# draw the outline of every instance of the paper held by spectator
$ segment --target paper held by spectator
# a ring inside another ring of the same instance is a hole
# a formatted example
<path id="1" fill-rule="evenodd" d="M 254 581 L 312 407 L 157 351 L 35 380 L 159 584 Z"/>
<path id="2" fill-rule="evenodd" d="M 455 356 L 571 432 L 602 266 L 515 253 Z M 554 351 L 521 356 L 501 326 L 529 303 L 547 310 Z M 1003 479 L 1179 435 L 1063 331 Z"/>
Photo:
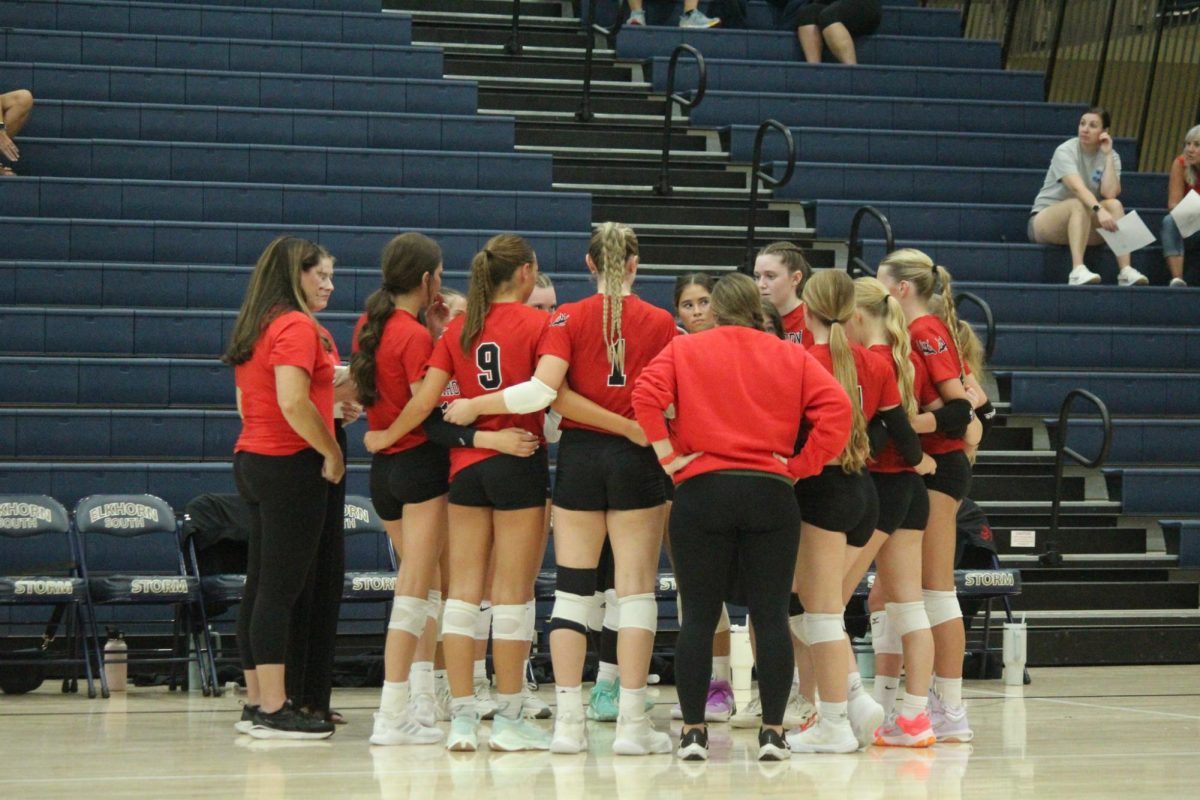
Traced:
<path id="1" fill-rule="evenodd" d="M 1118 220 L 1118 230 L 1114 233 L 1101 228 L 1098 232 L 1116 256 L 1125 255 L 1155 242 L 1155 238 L 1135 210 Z"/>
<path id="2" fill-rule="evenodd" d="M 1183 238 L 1188 238 L 1200 230 L 1200 195 L 1194 190 L 1190 190 L 1170 213 L 1176 223 Z"/>

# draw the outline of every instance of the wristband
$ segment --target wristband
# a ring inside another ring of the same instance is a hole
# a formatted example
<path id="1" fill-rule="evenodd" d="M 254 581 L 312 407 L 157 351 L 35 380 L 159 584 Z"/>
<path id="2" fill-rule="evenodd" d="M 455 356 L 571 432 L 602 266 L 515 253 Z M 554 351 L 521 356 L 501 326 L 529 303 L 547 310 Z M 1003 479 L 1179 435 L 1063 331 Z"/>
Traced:
<path id="1" fill-rule="evenodd" d="M 1101 205 L 1097 203 L 1098 204 L 1093 204 L 1092 209 L 1093 213 L 1098 213 L 1101 209 Z"/>
<path id="2" fill-rule="evenodd" d="M 679 457 L 679 455 L 676 451 L 672 450 L 668 455 L 658 459 L 660 465 L 667 466 Z"/>

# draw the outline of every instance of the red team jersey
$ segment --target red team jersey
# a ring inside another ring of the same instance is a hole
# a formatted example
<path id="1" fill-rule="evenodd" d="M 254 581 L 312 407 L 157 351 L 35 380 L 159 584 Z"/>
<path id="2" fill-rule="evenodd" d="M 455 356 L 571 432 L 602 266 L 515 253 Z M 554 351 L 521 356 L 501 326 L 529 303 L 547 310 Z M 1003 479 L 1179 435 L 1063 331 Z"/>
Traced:
<path id="1" fill-rule="evenodd" d="M 485 319 L 483 329 L 468 353 L 463 353 L 460 341 L 465 315 L 452 320 L 434 347 L 428 366 L 449 373 L 461 396 L 469 399 L 529 381 L 534 373 L 542 340 L 547 330 L 548 314 L 520 303 L 506 302 L 492 305 Z M 480 416 L 473 425 L 480 430 L 497 431 L 510 427 L 522 428 L 536 435 L 543 446 L 543 411 L 523 415 L 507 414 Z M 499 454 L 493 449 L 460 447 L 451 449 L 451 480 L 460 470 Z M 443 392 L 444 402 L 449 392 Z"/>
<path id="2" fill-rule="evenodd" d="M 378 397 L 376 403 L 366 409 L 369 431 L 386 430 L 400 414 L 412 396 L 410 385 L 422 379 L 433 348 L 433 339 L 428 330 L 408 310 L 396 309 L 386 321 L 375 355 L 375 378 Z M 381 453 L 392 454 L 415 448 L 428 440 L 423 429 L 419 425 Z M 364 313 L 355 326 L 352 350 L 357 353 L 359 333 L 367 321 Z"/>
<path id="3" fill-rule="evenodd" d="M 918 394 L 918 402 L 924 405 L 940 397 L 936 387 L 942 382 L 962 378 L 964 369 L 959 354 L 944 322 L 937 315 L 927 314 L 913 320 L 908 327 L 913 353 L 920 358 L 925 368 L 932 391 L 927 395 Z M 933 456 L 965 449 L 965 444 L 962 439 L 949 438 L 940 432 L 921 436 L 923 450 Z"/>
<path id="4" fill-rule="evenodd" d="M 919 408 L 939 398 L 936 388 L 929 381 L 922 358 L 914 352 L 910 352 L 910 359 L 914 369 L 914 395 Z M 877 458 L 868 463 L 870 471 L 893 473 L 898 472 L 915 471 L 901 456 L 893 441 L 889 438 L 888 442 Z M 889 345 L 879 344 L 868 349 L 884 358 L 895 371 L 892 359 L 892 349 Z M 923 446 L 925 437 L 921 436 Z"/>
<path id="5" fill-rule="evenodd" d="M 858 380 L 859 397 L 855 399 L 861 404 L 865 419 L 869 422 L 881 408 L 888 408 L 900 405 L 901 400 L 890 358 L 885 361 L 871 351 L 856 344 L 851 344 Z M 833 374 L 832 358 L 828 344 L 815 344 L 807 350 L 829 373 Z"/>
<path id="6" fill-rule="evenodd" d="M 803 349 L 754 329 L 728 325 L 673 339 L 643 370 L 633 389 L 632 400 L 637 419 L 651 442 L 669 438 L 678 453 L 704 453 L 672 476 L 676 484 L 696 475 L 723 470 L 750 470 L 799 479 L 819 474 L 824 464 L 843 450 L 850 433 L 850 406 L 844 389 Z M 797 432 L 802 422 L 812 428 L 802 452 L 783 464 L 773 454 L 794 454 Z M 669 430 L 662 411 L 674 403 L 677 415 Z"/>
<path id="7" fill-rule="evenodd" d="M 623 298 L 622 329 L 626 348 L 623 374 L 610 366 L 604 340 L 603 319 L 603 295 L 596 294 L 581 301 L 560 306 L 552 317 L 539 354 L 556 356 L 568 362 L 567 381 L 573 390 L 611 412 L 631 419 L 635 418 L 631 398 L 634 384 L 644 367 L 678 334 L 671 314 L 632 295 Z M 564 418 L 560 428 L 598 429 Z"/>
<path id="8" fill-rule="evenodd" d="M 329 353 L 322 339 L 322 328 L 308 315 L 300 311 L 290 311 L 274 319 L 258 337 L 251 359 L 235 367 L 235 384 L 241 391 L 242 430 L 235 445 L 235 452 L 246 452 L 271 456 L 291 455 L 311 446 L 288 423 L 279 406 L 275 376 L 275 366 L 293 366 L 303 369 L 310 377 L 309 397 L 316 407 L 329 430 L 333 432 L 333 383 L 336 349 Z M 326 334 L 326 341 L 333 342 Z"/>
<path id="9" fill-rule="evenodd" d="M 797 307 L 787 314 L 782 316 L 785 338 L 789 341 L 799 343 L 810 349 L 815 343 L 811 332 L 806 328 L 804 320 L 805 304 L 801 302 Z"/>

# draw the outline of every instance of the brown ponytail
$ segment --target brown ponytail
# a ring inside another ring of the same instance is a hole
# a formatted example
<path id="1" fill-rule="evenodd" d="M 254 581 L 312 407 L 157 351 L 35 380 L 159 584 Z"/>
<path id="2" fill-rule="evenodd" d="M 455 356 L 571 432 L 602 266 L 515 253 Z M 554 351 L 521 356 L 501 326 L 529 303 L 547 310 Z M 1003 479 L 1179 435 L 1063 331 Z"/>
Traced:
<path id="1" fill-rule="evenodd" d="M 489 239 L 484 248 L 473 257 L 470 267 L 470 277 L 467 298 L 467 307 L 460 339 L 463 352 L 469 352 L 481 332 L 498 287 L 510 281 L 518 269 L 525 264 L 536 262 L 536 255 L 526 240 L 515 234 L 500 234 Z"/>

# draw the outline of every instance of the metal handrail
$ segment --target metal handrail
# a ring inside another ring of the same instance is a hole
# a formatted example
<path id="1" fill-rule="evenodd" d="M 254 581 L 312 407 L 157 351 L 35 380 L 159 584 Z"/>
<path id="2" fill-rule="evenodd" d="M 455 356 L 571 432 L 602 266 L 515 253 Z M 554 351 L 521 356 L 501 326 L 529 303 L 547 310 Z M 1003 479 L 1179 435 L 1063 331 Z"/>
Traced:
<path id="1" fill-rule="evenodd" d="M 520 0 L 512 0 L 513 6 L 512 22 L 510 38 L 504 47 L 505 51 L 511 55 L 518 56 L 522 54 L 523 48 L 520 39 Z"/>
<path id="2" fill-rule="evenodd" d="M 1112 424 L 1108 409 L 1102 400 L 1092 393 L 1083 389 L 1075 389 L 1068 393 L 1061 406 L 1058 422 L 1055 462 L 1055 488 L 1052 508 L 1050 528 L 1047 538 L 1045 550 L 1039 557 L 1039 561 L 1045 566 L 1059 566 L 1062 562 L 1062 555 L 1058 552 L 1055 538 L 1058 534 L 1064 463 L 1066 456 L 1087 469 L 1095 469 L 1101 466 L 1107 458 L 1111 446 L 1112 436 Z M 1094 459 L 1087 459 L 1076 451 L 1067 446 L 1068 430 L 1072 402 L 1077 396 L 1087 400 L 1099 410 L 1103 428 L 1103 441 L 1100 452 Z"/>
<path id="3" fill-rule="evenodd" d="M 605 28 L 596 22 L 597 0 L 590 0 L 588 11 L 588 20 L 586 28 L 587 36 L 585 55 L 583 90 L 580 107 L 575 114 L 576 121 L 585 122 L 590 122 L 596 117 L 591 108 L 591 95 L 595 39 L 596 35 L 605 37 L 607 45 L 611 48 L 624 22 L 622 11 L 624 0 L 618 0 L 616 20 L 611 28 Z"/>
<path id="4" fill-rule="evenodd" d="M 679 44 L 672 52 L 668 68 L 667 93 L 664 114 L 662 155 L 660 176 L 654 188 L 655 193 L 661 195 L 671 195 L 669 172 L 670 166 L 671 126 L 674 104 L 678 103 L 685 110 L 693 108 L 701 102 L 705 93 L 707 78 L 704 58 L 697 49 L 687 44 Z M 697 61 L 698 75 L 698 86 L 693 97 L 690 98 L 674 93 L 676 71 L 679 58 L 685 54 L 691 55 Z"/>
<path id="5" fill-rule="evenodd" d="M 756 228 L 758 195 L 760 183 L 768 188 L 776 188 L 789 182 L 795 170 L 796 158 L 795 142 L 790 130 L 778 120 L 769 119 L 760 124 L 755 138 L 751 176 L 751 187 L 747 225 L 746 248 L 742 272 L 752 274 L 755 255 L 754 241 Z M 766 135 L 772 128 L 783 135 L 787 148 L 787 167 L 783 176 L 778 178 L 762 170 L 762 146 Z"/>
<path id="6" fill-rule="evenodd" d="M 985 352 L 985 360 L 990 361 L 994 352 L 996 336 L 996 326 L 994 316 L 989 304 L 975 293 L 964 291 L 956 295 L 954 300 L 956 308 L 965 302 L 969 302 L 977 306 L 983 313 L 986 327 Z"/>
<path id="7" fill-rule="evenodd" d="M 853 276 L 857 274 L 875 276 L 876 270 L 868 266 L 862 257 L 862 241 L 859 233 L 862 221 L 868 216 L 874 217 L 881 225 L 884 231 L 886 246 L 886 252 L 891 253 L 895 248 L 895 240 L 890 222 L 886 216 L 875 207 L 867 205 L 859 208 L 852 219 L 848 241 L 848 254 L 847 271 Z"/>

